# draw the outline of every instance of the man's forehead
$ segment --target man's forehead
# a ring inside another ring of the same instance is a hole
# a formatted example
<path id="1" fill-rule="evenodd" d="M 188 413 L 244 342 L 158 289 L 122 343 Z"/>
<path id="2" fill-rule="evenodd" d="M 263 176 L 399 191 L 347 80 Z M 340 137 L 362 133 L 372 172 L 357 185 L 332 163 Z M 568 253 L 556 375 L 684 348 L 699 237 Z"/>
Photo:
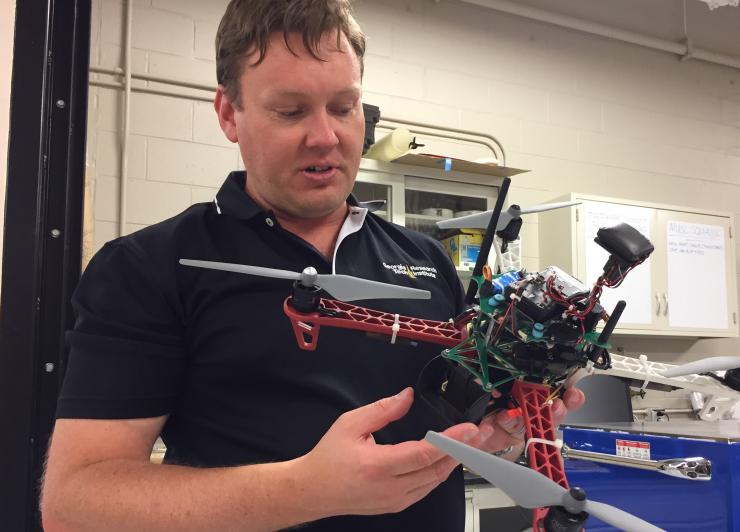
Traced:
<path id="1" fill-rule="evenodd" d="M 316 43 L 308 43 L 313 49 L 309 50 L 302 34 L 297 32 L 272 32 L 267 40 L 263 58 L 260 50 L 255 45 L 245 54 L 245 67 L 256 67 L 259 63 L 272 54 L 289 55 L 297 59 L 326 60 L 330 54 L 351 52 L 352 49 L 345 35 L 337 30 L 333 30 L 324 33 Z"/>
<path id="2" fill-rule="evenodd" d="M 310 91 L 290 88 L 273 87 L 269 91 L 269 96 L 277 99 L 281 98 L 288 99 L 299 99 L 310 95 Z M 339 98 L 355 98 L 359 96 L 361 92 L 361 87 L 359 85 L 337 90 L 334 92 L 333 96 Z"/>

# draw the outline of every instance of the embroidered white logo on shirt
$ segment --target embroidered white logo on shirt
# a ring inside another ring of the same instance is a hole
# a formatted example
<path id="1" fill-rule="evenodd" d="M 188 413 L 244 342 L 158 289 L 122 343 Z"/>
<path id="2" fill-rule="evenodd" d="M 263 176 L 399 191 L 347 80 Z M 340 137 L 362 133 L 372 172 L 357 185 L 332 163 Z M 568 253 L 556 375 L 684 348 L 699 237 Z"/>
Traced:
<path id="1" fill-rule="evenodd" d="M 383 266 L 387 269 L 393 271 L 395 274 L 408 276 L 408 277 L 413 279 L 419 277 L 430 277 L 436 279 L 437 277 L 437 271 L 435 267 L 419 266 L 414 266 L 406 264 L 388 264 L 383 261 Z"/>

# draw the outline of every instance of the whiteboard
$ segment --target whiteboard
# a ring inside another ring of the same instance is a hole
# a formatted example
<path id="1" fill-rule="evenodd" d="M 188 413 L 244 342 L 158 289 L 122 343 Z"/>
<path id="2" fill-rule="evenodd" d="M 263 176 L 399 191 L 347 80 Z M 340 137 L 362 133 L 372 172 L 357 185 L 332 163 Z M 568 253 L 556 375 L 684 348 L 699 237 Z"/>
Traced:
<path id="1" fill-rule="evenodd" d="M 667 225 L 668 267 L 669 325 L 673 327 L 724 329 L 728 327 L 727 297 L 702 297 L 702 294 L 726 294 L 725 232 L 722 226 L 710 225 L 668 220 Z"/>
<path id="2" fill-rule="evenodd" d="M 586 283 L 592 286 L 603 272 L 603 268 L 610 254 L 593 241 L 601 227 L 609 227 L 622 223 L 627 223 L 651 240 L 651 222 L 653 209 L 624 205 L 587 201 L 583 203 L 586 271 Z M 622 285 L 615 289 L 604 288 L 601 298 L 601 304 L 609 314 L 621 298 L 627 303 L 618 325 L 628 324 L 647 325 L 652 324 L 652 316 L 651 259 L 648 259 L 629 273 Z"/>

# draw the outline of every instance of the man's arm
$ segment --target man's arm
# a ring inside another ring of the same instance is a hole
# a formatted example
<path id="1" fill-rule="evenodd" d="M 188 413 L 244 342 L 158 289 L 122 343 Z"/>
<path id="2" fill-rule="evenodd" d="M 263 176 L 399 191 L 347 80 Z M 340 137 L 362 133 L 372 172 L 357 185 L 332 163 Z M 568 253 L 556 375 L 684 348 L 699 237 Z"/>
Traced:
<path id="1" fill-rule="evenodd" d="M 167 417 L 130 420 L 58 420 L 50 448 L 42 498 L 43 523 L 47 532 L 75 530 L 275 530 L 333 515 L 350 514 L 379 514 L 399 511 L 421 499 L 448 477 L 458 463 L 422 440 L 391 445 L 377 445 L 371 434 L 406 414 L 413 400 L 411 389 L 346 413 L 339 418 L 310 453 L 294 460 L 236 467 L 207 469 L 149 463 L 151 448 Z M 444 434 L 474 445 L 478 444 L 478 428 L 468 423 L 451 427 Z"/>

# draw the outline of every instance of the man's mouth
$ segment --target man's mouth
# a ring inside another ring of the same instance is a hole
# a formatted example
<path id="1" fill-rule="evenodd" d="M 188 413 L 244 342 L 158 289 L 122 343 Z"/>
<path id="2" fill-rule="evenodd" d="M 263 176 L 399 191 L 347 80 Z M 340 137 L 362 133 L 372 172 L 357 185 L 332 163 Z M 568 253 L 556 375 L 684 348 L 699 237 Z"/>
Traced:
<path id="1" fill-rule="evenodd" d="M 332 166 L 310 166 L 306 168 L 303 170 L 310 173 L 321 174 L 329 172 L 335 168 Z"/>

